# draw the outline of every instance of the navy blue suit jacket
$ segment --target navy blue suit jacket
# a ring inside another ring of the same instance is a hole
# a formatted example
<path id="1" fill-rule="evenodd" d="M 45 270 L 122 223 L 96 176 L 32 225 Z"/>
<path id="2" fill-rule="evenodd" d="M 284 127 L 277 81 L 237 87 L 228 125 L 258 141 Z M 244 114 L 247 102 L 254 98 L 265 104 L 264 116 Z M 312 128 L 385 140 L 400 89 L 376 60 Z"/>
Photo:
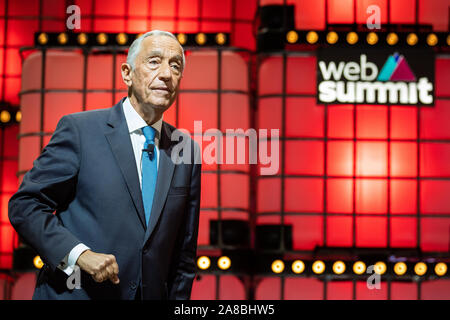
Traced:
<path id="1" fill-rule="evenodd" d="M 9 217 L 12 224 L 22 238 L 38 252 L 45 264 L 39 273 L 33 299 L 133 299 L 140 287 L 142 299 L 189 299 L 195 272 L 200 199 L 201 164 L 195 164 L 195 158 L 200 156 L 198 145 L 187 135 L 183 135 L 190 143 L 191 163 L 175 164 L 171 159 L 171 152 L 178 141 L 171 141 L 171 135 L 175 128 L 163 121 L 160 142 L 160 156 L 156 190 L 148 228 L 146 224 L 138 173 L 126 120 L 123 111 L 122 100 L 112 108 L 69 114 L 61 118 L 50 141 L 33 164 L 33 168 L 26 173 L 18 190 L 9 201 Z M 115 255 L 118 264 L 120 282 L 117 286 L 108 280 L 98 284 L 85 272 L 81 271 L 81 289 L 69 290 L 66 285 L 67 276 L 57 267 L 65 256 L 79 243 L 84 243 L 95 252 Z"/>

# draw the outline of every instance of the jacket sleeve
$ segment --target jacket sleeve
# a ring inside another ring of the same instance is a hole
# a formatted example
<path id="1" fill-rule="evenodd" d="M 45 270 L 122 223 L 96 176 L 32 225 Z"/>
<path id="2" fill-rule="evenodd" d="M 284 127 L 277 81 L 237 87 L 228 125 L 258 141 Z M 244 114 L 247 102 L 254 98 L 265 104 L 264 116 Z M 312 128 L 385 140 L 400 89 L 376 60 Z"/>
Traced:
<path id="1" fill-rule="evenodd" d="M 60 119 L 50 141 L 39 156 L 33 163 L 33 168 L 25 174 L 22 182 L 18 190 L 10 199 L 8 205 L 8 214 L 11 223 L 20 236 L 32 247 L 36 250 L 46 264 L 50 266 L 53 271 L 63 259 L 80 241 L 63 226 L 58 216 L 58 211 L 65 209 L 73 198 L 75 191 L 80 162 L 80 140 L 77 128 L 70 115 L 66 115 Z"/>
<path id="2" fill-rule="evenodd" d="M 201 163 L 200 148 L 196 142 L 193 142 L 194 148 L 194 163 L 192 167 L 190 190 L 188 202 L 185 214 L 185 220 L 181 227 L 182 228 L 177 239 L 177 245 L 174 254 L 174 258 L 175 264 L 171 266 L 171 276 L 169 277 L 168 288 L 169 300 L 185 300 L 190 299 L 192 286 L 196 273 L 196 256 L 199 220 L 200 206 L 201 176 Z"/>

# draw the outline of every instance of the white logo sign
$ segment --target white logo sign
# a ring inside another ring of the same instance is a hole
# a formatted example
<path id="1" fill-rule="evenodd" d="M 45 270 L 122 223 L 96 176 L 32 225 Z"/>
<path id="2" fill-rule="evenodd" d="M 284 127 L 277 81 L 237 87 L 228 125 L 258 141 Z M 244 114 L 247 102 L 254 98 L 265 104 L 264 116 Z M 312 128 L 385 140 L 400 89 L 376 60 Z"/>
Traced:
<path id="1" fill-rule="evenodd" d="M 318 84 L 318 101 L 324 103 L 337 103 L 402 104 L 414 105 L 419 103 L 426 105 L 433 104 L 433 83 L 426 77 L 421 77 L 416 79 L 403 56 L 396 54 L 389 57 L 380 73 L 376 64 L 369 61 L 365 54 L 361 54 L 359 61 L 341 61 L 337 63 L 333 61 L 327 63 L 323 61 L 318 62 L 319 71 L 322 77 Z M 403 81 L 398 81 L 398 79 L 406 79 Z"/>

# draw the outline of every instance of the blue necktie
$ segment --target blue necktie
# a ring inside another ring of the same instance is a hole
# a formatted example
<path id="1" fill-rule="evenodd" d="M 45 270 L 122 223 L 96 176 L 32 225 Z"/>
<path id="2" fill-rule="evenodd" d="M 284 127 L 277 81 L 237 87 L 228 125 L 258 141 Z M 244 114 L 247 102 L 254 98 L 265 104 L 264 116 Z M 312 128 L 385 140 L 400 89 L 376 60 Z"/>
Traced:
<path id="1" fill-rule="evenodd" d="M 146 141 L 144 145 L 144 149 L 149 149 L 154 151 L 150 152 L 143 151 L 142 156 L 142 195 L 144 207 L 146 223 L 148 227 L 151 212 L 154 195 L 156 186 L 157 174 L 157 161 L 156 148 L 154 144 L 156 130 L 151 126 L 147 126 L 142 128 L 143 133 L 146 139 Z"/>

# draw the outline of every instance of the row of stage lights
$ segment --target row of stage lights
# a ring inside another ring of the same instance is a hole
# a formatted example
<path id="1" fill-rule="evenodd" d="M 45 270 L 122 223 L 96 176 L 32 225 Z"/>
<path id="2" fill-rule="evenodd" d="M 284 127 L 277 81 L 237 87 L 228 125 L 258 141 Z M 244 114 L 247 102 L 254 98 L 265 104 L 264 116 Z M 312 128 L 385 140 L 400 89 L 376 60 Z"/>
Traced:
<path id="1" fill-rule="evenodd" d="M 318 44 L 322 37 L 328 44 L 333 45 L 338 43 L 340 39 L 345 38 L 346 43 L 350 45 L 354 45 L 358 43 L 366 43 L 370 45 L 381 44 L 385 40 L 386 43 L 391 46 L 399 44 L 402 44 L 401 40 L 405 43 L 412 47 L 419 43 L 419 37 L 416 33 L 412 32 L 405 34 L 395 33 L 397 32 L 383 33 L 370 32 L 357 34 L 359 33 L 352 31 L 346 33 L 342 32 L 331 31 L 327 32 L 313 31 L 308 32 L 291 30 L 287 32 L 285 36 L 288 44 L 297 44 L 302 43 L 303 37 L 307 44 Z M 424 38 L 424 39 L 428 46 L 433 47 L 439 44 L 443 44 L 446 42 L 447 46 L 450 46 L 450 35 L 447 35 L 445 40 L 445 34 L 428 33 Z M 385 35 L 385 39 L 379 39 Z M 365 39 L 360 40 L 360 36 L 362 39 L 365 35 Z"/>
<path id="2" fill-rule="evenodd" d="M 49 33 L 41 32 L 35 34 L 35 46 L 105 46 L 109 45 L 128 46 L 136 39 L 140 37 L 142 33 L 137 34 L 117 33 Z M 175 35 L 181 45 L 192 46 L 224 46 L 229 45 L 229 34 L 225 33 L 197 33 L 193 34 L 179 33 Z"/>
<path id="3" fill-rule="evenodd" d="M 318 276 L 326 272 L 326 263 L 321 260 L 317 260 L 309 264 L 310 264 L 312 272 Z M 300 260 L 291 261 L 291 272 L 298 275 L 304 273 L 306 270 L 306 265 L 304 261 Z M 342 275 L 347 269 L 348 263 L 339 260 L 332 263 L 332 270 L 335 275 Z M 279 259 L 275 259 L 271 264 L 271 271 L 275 274 L 282 274 L 286 268 L 285 262 Z M 402 276 L 406 274 L 408 270 L 408 265 L 404 262 L 396 262 L 393 266 L 392 271 L 398 276 Z M 207 256 L 200 256 L 197 260 L 197 265 L 200 270 L 205 271 L 211 268 L 211 259 Z M 227 256 L 222 256 L 217 259 L 217 267 L 223 271 L 230 269 L 231 265 L 231 259 Z M 422 276 L 426 274 L 428 270 L 428 265 L 424 262 L 418 262 L 414 264 L 413 270 L 415 275 Z M 352 270 L 355 275 L 361 275 L 365 273 L 367 269 L 366 264 L 362 261 L 355 261 L 352 266 Z M 439 278 L 447 274 L 447 264 L 443 262 L 439 262 L 434 265 L 434 272 Z M 388 270 L 386 263 L 381 261 L 379 261 L 374 264 L 373 271 L 378 274 L 381 275 L 385 274 Z"/>
<path id="4" fill-rule="evenodd" d="M 304 261 L 300 260 L 291 261 L 291 270 L 293 274 L 299 275 L 304 273 L 307 269 Z M 321 260 L 317 260 L 311 263 L 311 271 L 318 276 L 326 272 L 326 263 Z M 279 259 L 275 259 L 271 264 L 271 269 L 272 273 L 279 275 L 285 271 L 286 267 L 285 262 Z M 211 258 L 207 256 L 201 256 L 197 258 L 197 267 L 204 272 L 211 268 Z M 232 262 L 228 256 L 221 256 L 216 260 L 217 266 L 220 270 L 225 271 L 231 268 Z M 343 261 L 339 260 L 332 263 L 332 270 L 335 275 L 342 275 L 347 269 L 347 264 Z M 404 262 L 396 262 L 393 266 L 392 271 L 398 276 L 402 276 L 406 274 L 408 270 L 408 265 Z M 424 276 L 428 270 L 428 265 L 424 262 L 418 262 L 414 264 L 413 270 L 415 275 L 420 276 Z M 352 266 L 352 270 L 355 275 L 361 275 L 365 273 L 367 269 L 366 264 L 362 261 L 355 261 Z M 435 275 L 441 277 L 446 275 L 447 271 L 447 264 L 443 262 L 439 262 L 434 265 L 434 271 Z M 379 261 L 373 265 L 373 272 L 383 275 L 389 270 L 385 262 Z M 34 266 L 38 269 L 42 268 L 44 263 L 39 256 L 36 256 L 33 261 Z"/>
<path id="5" fill-rule="evenodd" d="M 326 270 L 326 264 L 321 260 L 317 260 L 312 263 L 311 270 L 313 273 L 318 275 L 323 274 Z M 339 259 L 332 264 L 332 270 L 334 274 L 339 275 L 343 274 L 347 268 L 347 264 Z M 406 262 L 396 262 L 393 266 L 393 271 L 397 276 L 401 276 L 405 275 L 408 269 Z M 306 268 L 305 263 L 301 260 L 296 260 L 291 263 L 291 269 L 294 274 L 302 274 Z M 428 265 L 424 262 L 416 262 L 413 269 L 416 276 L 422 276 L 426 274 L 428 270 Z M 357 261 L 353 263 L 352 268 L 353 273 L 357 275 L 361 275 L 365 273 L 367 269 L 366 264 L 362 261 Z M 272 261 L 271 268 L 272 272 L 276 274 L 281 274 L 285 269 L 285 263 L 281 260 L 276 260 Z M 388 269 L 386 263 L 379 261 L 373 265 L 373 271 L 381 276 L 386 273 Z M 434 265 L 434 271 L 437 276 L 444 276 L 447 272 L 447 266 L 445 262 L 440 262 Z"/>

